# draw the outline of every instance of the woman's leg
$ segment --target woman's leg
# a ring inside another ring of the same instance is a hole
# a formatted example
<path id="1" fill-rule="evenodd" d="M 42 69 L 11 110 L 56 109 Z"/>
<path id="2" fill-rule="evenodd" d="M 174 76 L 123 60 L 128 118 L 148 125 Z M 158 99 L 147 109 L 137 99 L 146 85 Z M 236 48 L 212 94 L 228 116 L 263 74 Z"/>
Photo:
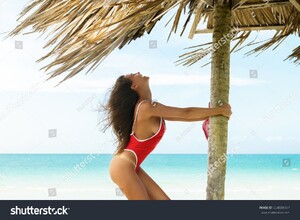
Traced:
<path id="1" fill-rule="evenodd" d="M 130 200 L 148 200 L 150 199 L 145 187 L 135 171 L 135 165 L 124 158 L 115 156 L 112 160 L 110 166 L 110 176 L 114 183 L 116 183 L 123 192 L 129 201 Z"/>
<path id="2" fill-rule="evenodd" d="M 140 179 L 144 185 L 146 189 L 151 200 L 170 200 L 170 199 L 166 194 L 152 178 L 140 167 L 137 173 Z"/>

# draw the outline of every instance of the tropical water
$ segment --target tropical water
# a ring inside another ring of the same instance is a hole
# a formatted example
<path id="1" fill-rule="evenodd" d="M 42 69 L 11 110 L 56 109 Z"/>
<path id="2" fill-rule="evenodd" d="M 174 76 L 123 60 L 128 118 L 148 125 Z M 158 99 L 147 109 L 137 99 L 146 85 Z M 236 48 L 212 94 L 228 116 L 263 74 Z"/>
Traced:
<path id="1" fill-rule="evenodd" d="M 109 165 L 112 155 L 108 154 L 0 154 L 0 199 L 126 199 L 111 180 L 109 176 Z M 279 154 L 264 155 L 252 154 L 233 154 L 227 156 L 227 169 L 225 187 L 225 199 L 300 199 L 300 155 L 290 154 L 285 155 Z M 152 154 L 145 160 L 141 166 L 161 187 L 173 199 L 205 199 L 208 165 L 207 154 Z"/>

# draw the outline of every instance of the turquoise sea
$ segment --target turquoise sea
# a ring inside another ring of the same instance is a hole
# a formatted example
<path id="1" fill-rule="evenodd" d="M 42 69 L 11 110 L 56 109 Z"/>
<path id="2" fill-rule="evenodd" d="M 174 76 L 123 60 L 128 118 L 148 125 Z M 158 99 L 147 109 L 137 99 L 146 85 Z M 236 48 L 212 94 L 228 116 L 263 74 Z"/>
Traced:
<path id="1" fill-rule="evenodd" d="M 108 169 L 110 160 L 113 156 L 109 154 L 0 154 L 0 199 L 126 199 L 118 190 L 114 183 L 110 179 Z M 227 156 L 227 170 L 225 186 L 225 199 L 300 199 L 300 155 L 290 154 L 270 154 L 266 155 L 250 154 L 233 154 Z M 207 154 L 151 154 L 143 163 L 141 167 L 170 195 L 171 199 L 205 199 L 205 195 L 207 176 Z"/>

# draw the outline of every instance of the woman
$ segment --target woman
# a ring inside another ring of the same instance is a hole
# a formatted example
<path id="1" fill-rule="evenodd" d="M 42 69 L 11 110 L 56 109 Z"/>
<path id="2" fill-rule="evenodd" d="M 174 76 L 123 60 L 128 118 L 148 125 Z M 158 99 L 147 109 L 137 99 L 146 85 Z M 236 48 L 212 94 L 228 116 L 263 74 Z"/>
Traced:
<path id="1" fill-rule="evenodd" d="M 232 112 L 229 104 L 225 104 L 221 107 L 211 108 L 198 108 L 194 107 L 188 108 L 181 108 L 166 106 L 160 103 L 152 101 L 151 91 L 149 85 L 149 77 L 142 75 L 139 73 L 123 75 L 118 78 L 112 89 L 110 97 L 105 109 L 107 112 L 108 123 L 105 130 L 111 125 L 117 138 L 118 146 L 114 156 L 110 164 L 110 176 L 114 183 L 117 184 L 129 200 L 168 200 L 170 199 L 166 194 L 159 186 L 140 166 L 143 161 L 157 145 L 163 136 L 166 129 L 165 120 L 176 121 L 199 121 L 204 120 L 211 116 L 222 115 L 230 118 Z"/>

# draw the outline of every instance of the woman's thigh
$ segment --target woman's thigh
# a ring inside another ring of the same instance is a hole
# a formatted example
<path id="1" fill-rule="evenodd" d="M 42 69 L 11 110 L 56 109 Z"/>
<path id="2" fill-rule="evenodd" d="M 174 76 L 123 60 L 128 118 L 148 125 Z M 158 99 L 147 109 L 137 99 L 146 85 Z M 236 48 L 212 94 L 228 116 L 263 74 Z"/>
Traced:
<path id="1" fill-rule="evenodd" d="M 144 185 L 146 189 L 151 200 L 170 200 L 170 199 L 167 195 L 152 178 L 140 167 L 137 173 L 140 179 Z"/>
<path id="2" fill-rule="evenodd" d="M 113 158 L 110 164 L 110 174 L 112 181 L 118 185 L 118 186 L 129 200 L 148 200 L 150 199 L 146 189 L 143 183 L 135 171 L 134 166 L 133 164 L 123 158 L 119 157 L 114 157 L 116 158 Z"/>

